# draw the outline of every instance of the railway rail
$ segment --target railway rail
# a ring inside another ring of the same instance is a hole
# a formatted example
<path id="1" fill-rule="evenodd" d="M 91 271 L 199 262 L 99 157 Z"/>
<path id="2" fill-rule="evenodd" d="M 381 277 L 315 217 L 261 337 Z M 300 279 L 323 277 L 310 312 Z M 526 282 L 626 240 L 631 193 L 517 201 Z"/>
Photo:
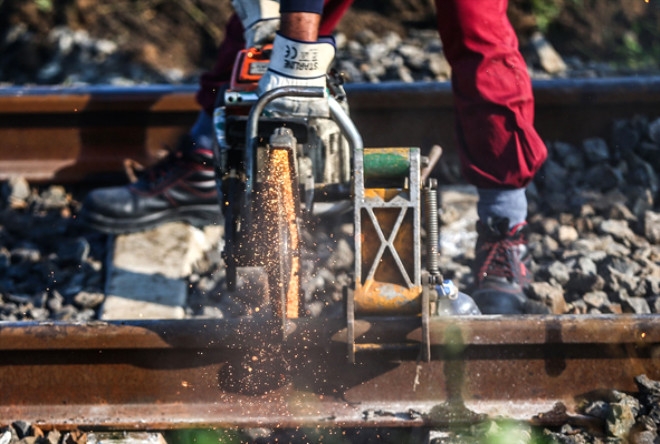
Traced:
<path id="1" fill-rule="evenodd" d="M 359 352 L 355 364 L 348 364 L 346 327 L 337 319 L 289 321 L 288 335 L 283 341 L 261 321 L 249 320 L 134 321 L 81 324 L 50 323 L 0 325 L 0 379 L 3 383 L 3 395 L 0 399 L 0 424 L 22 419 L 47 428 L 166 429 L 196 427 L 287 427 L 310 426 L 333 427 L 439 427 L 454 423 L 470 423 L 498 416 L 548 425 L 580 420 L 576 407 L 580 401 L 608 389 L 635 391 L 634 377 L 641 374 L 660 379 L 660 331 L 656 316 L 599 316 L 539 317 L 492 316 L 431 320 L 431 361 L 420 361 L 421 328 L 418 323 L 384 319 L 358 321 L 359 340 L 384 344 Z M 408 350 L 390 350 L 386 344 L 409 344 Z"/>
<path id="2" fill-rule="evenodd" d="M 3 145 L 0 160 L 0 180 L 20 174 L 32 182 L 73 182 L 108 179 L 108 174 L 122 170 L 124 160 L 130 158 L 142 164 L 152 163 L 163 146 L 174 146 L 179 135 L 190 127 L 198 112 L 193 86 L 150 86 L 130 88 L 94 86 L 81 88 L 58 88 L 28 87 L 0 89 L 0 139 Z M 444 147 L 446 161 L 455 160 L 454 126 L 451 88 L 449 83 L 394 83 L 390 84 L 347 84 L 346 89 L 350 98 L 351 116 L 361 133 L 365 146 L 417 146 L 425 150 L 438 143 Z M 536 102 L 536 125 L 543 139 L 576 142 L 584 138 L 607 134 L 612 120 L 640 114 L 655 115 L 660 97 L 660 77 L 625 77 L 627 78 L 535 81 L 533 85 Z"/>
<path id="3" fill-rule="evenodd" d="M 156 430 L 198 427 L 438 427 L 502 416 L 542 425 L 591 421 L 579 414 L 578 405 L 606 390 L 635 391 L 634 377 L 642 374 L 660 380 L 660 320 L 654 315 L 498 316 L 431 318 L 426 340 L 418 318 L 378 317 L 356 319 L 350 335 L 344 318 L 287 320 L 284 337 L 280 327 L 260 318 L 242 319 L 125 321 L 81 323 L 0 323 L 0 425 L 21 419 L 48 429 L 101 428 L 123 430 Z M 149 164 L 164 144 L 172 144 L 194 119 L 197 111 L 191 87 L 156 86 L 127 89 L 92 87 L 79 89 L 9 88 L 0 91 L 0 181 L 20 174 L 32 182 L 69 183 L 100 181 L 121 171 L 126 157 Z M 660 93 L 660 77 L 623 79 L 538 81 L 534 84 L 537 106 L 537 125 L 544 139 L 570 141 L 607 133 L 612 120 L 638 114 L 656 115 Z M 444 145 L 448 161 L 454 159 L 451 91 L 448 84 L 347 85 L 354 120 L 367 146 Z M 430 346 L 430 360 L 423 359 L 422 346 Z"/>

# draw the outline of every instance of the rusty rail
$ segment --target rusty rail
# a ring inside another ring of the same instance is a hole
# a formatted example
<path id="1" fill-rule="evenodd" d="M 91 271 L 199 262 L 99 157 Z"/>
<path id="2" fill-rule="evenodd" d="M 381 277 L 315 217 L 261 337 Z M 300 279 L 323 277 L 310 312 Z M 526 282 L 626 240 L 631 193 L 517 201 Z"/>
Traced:
<path id="1" fill-rule="evenodd" d="M 144 164 L 152 162 L 163 147 L 175 145 L 178 136 L 191 126 L 198 110 L 194 97 L 195 86 L 159 86 L 120 88 L 101 86 L 78 88 L 0 88 L 0 180 L 16 175 L 22 175 L 31 181 L 72 182 L 87 180 L 104 180 L 110 174 L 121 171 L 124 159 L 130 158 Z M 419 146 L 426 150 L 437 143 L 445 149 L 444 161 L 455 159 L 454 126 L 451 87 L 449 83 L 389 83 L 385 84 L 349 84 L 346 89 L 350 98 L 352 116 L 367 146 Z M 535 81 L 536 125 L 544 139 L 577 142 L 583 138 L 597 135 L 608 136 L 612 120 L 642 114 L 654 117 L 658 115 L 657 104 L 660 100 L 660 77 L 631 77 L 627 78 Z"/>
<path id="2" fill-rule="evenodd" d="M 433 426 L 480 420 L 481 415 L 502 416 L 540 423 L 571 420 L 581 399 L 606 388 L 635 392 L 634 377 L 641 374 L 660 379 L 660 318 L 651 315 L 587 316 L 436 318 L 431 321 L 432 362 L 420 362 L 417 350 L 421 335 L 418 319 L 362 319 L 356 323 L 359 341 L 388 344 L 358 353 L 356 365 L 349 365 L 346 356 L 346 330 L 341 319 L 300 319 L 290 323 L 287 338 L 283 343 L 263 319 L 102 322 L 86 324 L 46 323 L 0 324 L 0 378 L 3 395 L 0 399 L 0 425 L 19 419 L 47 428 L 171 429 L 195 427 L 301 426 L 346 427 Z M 569 416 L 543 415 L 558 403 L 565 405 Z"/>

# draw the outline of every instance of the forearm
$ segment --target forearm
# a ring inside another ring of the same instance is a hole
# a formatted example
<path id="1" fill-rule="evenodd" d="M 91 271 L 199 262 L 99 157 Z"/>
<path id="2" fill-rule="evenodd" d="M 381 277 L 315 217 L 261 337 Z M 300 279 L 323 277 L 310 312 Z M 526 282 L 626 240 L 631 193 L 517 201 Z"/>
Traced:
<path id="1" fill-rule="evenodd" d="M 280 33 L 289 38 L 303 41 L 312 42 L 317 40 L 319 27 L 324 4 L 323 0 L 281 0 L 280 5 L 281 22 L 280 29 Z"/>

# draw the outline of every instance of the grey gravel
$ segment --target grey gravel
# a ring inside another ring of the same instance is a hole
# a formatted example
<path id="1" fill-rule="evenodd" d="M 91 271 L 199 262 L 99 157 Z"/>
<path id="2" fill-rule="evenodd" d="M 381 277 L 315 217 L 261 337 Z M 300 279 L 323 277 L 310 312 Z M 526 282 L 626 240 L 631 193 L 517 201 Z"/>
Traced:
<path id="1" fill-rule="evenodd" d="M 58 85 L 75 86 L 99 84 L 125 86 L 160 83 L 171 84 L 197 84 L 199 73 L 185 76 L 181 69 L 171 68 L 159 70 L 135 61 L 130 55 L 122 52 L 121 47 L 113 41 L 93 38 L 84 30 L 74 30 L 64 26 L 54 27 L 35 54 L 34 34 L 23 24 L 17 24 L 5 33 L 0 41 L 0 50 L 5 49 L 7 53 L 6 62 L 0 59 L 0 85 Z M 340 33 L 336 34 L 337 50 L 335 68 L 344 73 L 347 82 L 380 82 L 399 81 L 408 82 L 431 81 L 448 81 L 451 76 L 451 70 L 443 54 L 441 41 L 435 29 L 410 29 L 404 37 L 390 31 L 380 36 L 366 29 L 351 39 Z M 541 33 L 537 32 L 521 51 L 526 58 L 530 75 L 534 78 L 542 79 L 567 77 L 578 78 L 606 77 L 621 74 L 620 70 L 613 65 L 582 60 L 572 57 L 563 59 Z M 34 59 L 41 63 L 28 63 Z M 658 131 L 654 130 L 655 138 Z"/>

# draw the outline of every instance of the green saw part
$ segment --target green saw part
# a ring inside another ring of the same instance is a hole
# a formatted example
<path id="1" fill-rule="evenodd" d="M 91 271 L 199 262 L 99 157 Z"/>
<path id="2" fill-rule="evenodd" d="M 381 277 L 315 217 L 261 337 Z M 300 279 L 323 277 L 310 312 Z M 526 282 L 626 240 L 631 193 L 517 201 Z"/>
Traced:
<path id="1" fill-rule="evenodd" d="M 398 179 L 408 177 L 410 168 L 410 154 L 411 150 L 416 150 L 419 148 L 367 148 L 363 150 L 364 176 L 366 180 Z"/>

